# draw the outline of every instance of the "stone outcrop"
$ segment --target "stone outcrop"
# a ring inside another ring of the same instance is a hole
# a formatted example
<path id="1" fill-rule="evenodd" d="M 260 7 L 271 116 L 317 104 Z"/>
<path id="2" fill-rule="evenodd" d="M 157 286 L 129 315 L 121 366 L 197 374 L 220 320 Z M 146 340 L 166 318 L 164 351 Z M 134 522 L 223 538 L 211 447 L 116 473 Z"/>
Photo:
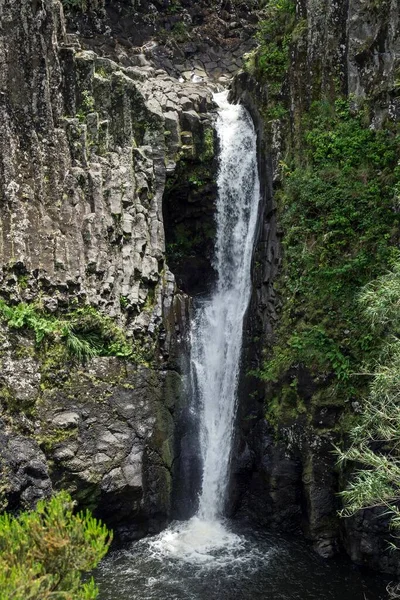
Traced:
<path id="1" fill-rule="evenodd" d="M 121 364 L 116 358 L 98 358 L 85 370 L 72 370 L 68 379 L 58 388 L 50 388 L 45 391 L 37 405 L 35 417 L 35 435 L 42 443 L 51 462 L 51 474 L 55 487 L 68 489 L 80 503 L 90 507 L 112 526 L 133 522 L 129 537 L 142 536 L 149 531 L 157 531 L 167 522 L 171 514 L 172 467 L 174 456 L 174 414 L 180 409 L 180 375 L 172 371 L 161 371 Z"/>
<path id="2" fill-rule="evenodd" d="M 16 22 L 17 27 L 7 27 L 2 38 L 3 47 L 1 145 L 2 164 L 1 187 L 3 196 L 1 241 L 3 270 L 2 293 L 11 300 L 29 300 L 40 292 L 44 306 L 54 311 L 66 305 L 71 298 L 89 302 L 112 316 L 117 316 L 132 332 L 143 329 L 153 331 L 160 325 L 163 297 L 172 293 L 168 288 L 173 281 L 165 265 L 162 199 L 167 169 L 173 170 L 178 152 L 194 153 L 190 127 L 195 127 L 201 117 L 187 118 L 186 114 L 205 114 L 213 107 L 210 92 L 195 84 L 183 86 L 163 72 L 156 75 L 152 68 L 122 68 L 117 64 L 71 45 L 65 33 L 59 3 L 45 2 L 35 8 L 12 3 L 4 5 L 3 22 Z M 31 74 L 21 82 L 23 71 Z M 181 140 L 182 131 L 186 131 L 185 144 Z M 152 310 L 142 311 L 147 302 Z"/>
<path id="3" fill-rule="evenodd" d="M 133 4 L 122 0 L 108 0 L 104 2 L 95 0 L 87 3 L 85 11 L 69 9 L 67 4 L 67 23 L 70 30 L 79 33 L 79 38 L 85 49 L 92 49 L 102 56 L 107 56 L 124 66 L 151 64 L 157 68 L 162 68 L 174 77 L 189 81 L 193 76 L 225 85 L 243 65 L 243 55 L 255 46 L 254 36 L 258 19 L 256 8 L 257 2 L 243 3 L 231 2 L 218 3 L 213 0 L 202 0 L 195 2 L 188 0 L 137 3 Z"/>
<path id="4" fill-rule="evenodd" d="M 52 491 L 52 484 L 46 458 L 38 445 L 34 440 L 18 435 L 5 433 L 2 429 L 2 424 L 0 424 L 0 475 L 1 479 L 0 490 L 0 510 L 15 510 L 23 508 L 28 509 L 34 508 L 38 500 L 49 497 Z"/>
<path id="5" fill-rule="evenodd" d="M 163 196 L 167 178 L 173 177 L 177 164 L 192 164 L 200 165 L 203 159 L 212 162 L 214 105 L 211 90 L 203 84 L 181 82 L 149 63 L 122 65 L 81 46 L 77 37 L 66 33 L 62 5 L 58 0 L 1 2 L 0 149 L 0 212 L 1 296 L 10 305 L 33 303 L 55 319 L 76 307 L 89 305 L 121 325 L 129 343 L 141 346 L 151 354 L 151 364 L 139 359 L 139 365 L 117 357 L 92 358 L 84 364 L 36 343 L 29 331 L 16 332 L 4 326 L 1 332 L 0 408 L 2 445 L 1 466 L 5 483 L 1 490 L 3 507 L 32 506 L 36 500 L 63 486 L 70 490 L 83 506 L 89 506 L 114 526 L 130 522 L 130 535 L 139 536 L 162 527 L 171 515 L 172 476 L 176 447 L 175 425 L 183 409 L 180 374 L 188 314 L 188 298 L 179 291 L 166 261 L 163 208 Z"/>

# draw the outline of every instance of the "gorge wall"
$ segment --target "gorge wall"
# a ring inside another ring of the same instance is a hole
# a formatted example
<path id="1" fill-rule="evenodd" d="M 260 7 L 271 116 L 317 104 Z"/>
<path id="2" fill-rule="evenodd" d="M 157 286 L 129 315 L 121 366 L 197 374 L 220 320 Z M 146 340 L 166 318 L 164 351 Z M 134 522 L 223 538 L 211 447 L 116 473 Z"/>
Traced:
<path id="1" fill-rule="evenodd" d="M 389 267 L 391 249 L 398 249 L 397 141 L 390 165 L 373 168 L 353 159 L 369 150 L 356 144 L 355 137 L 365 131 L 374 138 L 398 139 L 399 7 L 398 2 L 298 2 L 271 6 L 259 50 L 247 60 L 246 70 L 234 79 L 232 97 L 246 104 L 259 128 L 261 169 L 265 173 L 264 210 L 260 223 L 260 237 L 254 259 L 254 291 L 248 319 L 247 342 L 245 346 L 239 431 L 233 478 L 236 506 L 261 524 L 282 529 L 303 531 L 321 555 L 330 557 L 343 547 L 355 562 L 391 573 L 398 573 L 398 557 L 387 546 L 391 537 L 384 509 L 374 508 L 343 520 L 337 515 L 342 503 L 337 493 L 344 489 L 349 471 L 339 469 L 333 447 L 347 442 L 348 427 L 358 417 L 367 393 L 365 379 L 347 379 L 350 368 L 359 373 L 370 350 L 367 345 L 359 349 L 365 325 L 347 298 L 356 298 L 362 286 Z M 358 212 L 370 183 L 383 193 L 365 209 L 378 226 L 363 221 Z M 356 116 L 359 110 L 365 118 L 357 134 L 346 131 L 343 122 Z M 392 175 L 390 188 L 380 178 L 383 171 Z M 333 193 L 321 194 L 321 190 L 339 190 L 336 199 Z M 365 178 L 358 187 L 361 170 Z"/>
<path id="2" fill-rule="evenodd" d="M 27 506 L 62 486 L 127 536 L 137 537 L 162 528 L 173 513 L 174 484 L 185 487 L 181 453 L 191 451 L 184 390 L 187 324 L 191 297 L 208 291 L 213 281 L 212 253 L 214 234 L 216 151 L 212 91 L 228 85 L 234 74 L 231 96 L 247 105 L 257 127 L 263 201 L 253 265 L 253 292 L 246 330 L 236 445 L 229 511 L 250 516 L 263 525 L 305 532 L 324 557 L 344 548 L 354 561 L 388 572 L 398 571 L 397 557 L 387 551 L 388 526 L 379 509 L 364 511 L 352 519 L 340 520 L 338 494 L 348 475 L 336 469 L 332 446 L 346 440 L 346 426 L 359 412 L 366 386 L 356 384 L 349 395 L 343 389 L 341 376 L 361 364 L 364 351 L 352 344 L 358 335 L 356 309 L 350 304 L 343 315 L 340 302 L 387 268 L 389 249 L 398 246 L 398 207 L 388 171 L 395 171 L 399 152 L 370 168 L 354 160 L 366 143 L 382 158 L 393 138 L 374 139 L 382 129 L 394 136 L 398 130 L 399 6 L 398 0 L 287 1 L 267 3 L 267 18 L 256 2 L 115 2 L 65 2 L 67 23 L 60 0 L 0 0 L 1 30 L 0 116 L 1 264 L 0 505 L 8 511 Z M 369 200 L 350 215 L 331 214 L 335 199 L 320 199 L 320 181 L 328 190 L 337 186 L 350 209 L 371 181 Z M 354 132 L 345 127 L 358 110 L 364 111 Z M 327 148 L 333 157 L 332 168 L 319 167 Z M 351 230 L 357 236 L 370 231 L 359 251 Z M 348 276 L 339 291 L 329 282 Z M 346 180 L 360 182 L 349 189 L 340 177 L 343 170 Z M 323 250 L 326 244 L 336 263 L 331 265 Z M 322 271 L 328 283 L 308 274 Z M 327 232 L 342 230 L 332 241 Z M 370 216 L 367 225 L 358 213 Z M 258 51 L 253 37 L 258 29 Z"/>

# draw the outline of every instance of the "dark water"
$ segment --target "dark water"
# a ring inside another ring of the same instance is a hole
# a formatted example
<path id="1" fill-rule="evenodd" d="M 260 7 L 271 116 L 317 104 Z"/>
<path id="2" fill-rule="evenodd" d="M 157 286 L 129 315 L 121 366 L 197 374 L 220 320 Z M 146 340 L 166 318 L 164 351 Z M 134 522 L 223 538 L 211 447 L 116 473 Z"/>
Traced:
<path id="1" fill-rule="evenodd" d="M 253 600 L 261 599 L 282 600 L 387 600 L 386 584 L 380 576 L 363 572 L 343 559 L 326 561 L 317 556 L 304 542 L 270 533 L 255 531 L 244 525 L 235 523 L 228 528 L 235 534 L 226 549 L 219 549 L 213 553 L 213 560 L 204 562 L 191 558 L 182 559 L 169 555 L 165 550 L 165 534 L 136 542 L 126 549 L 111 552 L 95 573 L 95 578 L 100 588 L 100 600 Z"/>

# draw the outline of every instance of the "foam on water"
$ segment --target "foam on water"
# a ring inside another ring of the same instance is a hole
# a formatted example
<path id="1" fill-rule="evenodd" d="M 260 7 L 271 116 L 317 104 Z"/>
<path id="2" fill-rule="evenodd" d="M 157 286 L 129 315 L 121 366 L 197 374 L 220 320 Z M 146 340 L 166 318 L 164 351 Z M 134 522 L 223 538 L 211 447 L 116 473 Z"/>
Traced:
<path id="1" fill-rule="evenodd" d="M 207 566 L 212 568 L 229 564 L 241 555 L 240 560 L 243 560 L 244 541 L 240 536 L 229 531 L 221 521 L 205 521 L 196 516 L 186 522 L 175 523 L 159 535 L 149 541 L 149 549 L 154 557 L 164 557 L 175 558 L 189 563 Z"/>
<path id="2" fill-rule="evenodd" d="M 95 573 L 95 578 L 100 587 L 99 600 L 264 600 L 367 600 L 387 600 L 386 581 L 380 579 L 377 574 L 363 574 L 345 561 L 327 561 L 316 555 L 304 540 L 284 537 L 265 530 L 259 531 L 244 523 L 227 521 L 225 528 L 231 536 L 222 548 L 218 540 L 224 541 L 224 532 L 216 530 L 213 544 L 213 529 L 207 524 L 204 531 L 202 524 L 194 520 L 185 524 L 174 524 L 170 530 L 152 538 L 145 538 L 124 549 L 111 551 Z M 203 557 L 195 556 L 194 560 L 189 559 L 195 549 Z M 181 541 L 172 535 L 178 531 L 182 534 Z M 190 534 L 197 537 L 192 544 Z M 188 560 L 182 560 L 182 554 L 187 556 Z M 188 544 L 183 550 L 178 546 Z M 171 538 L 175 556 L 171 549 Z M 204 562 L 204 553 L 208 557 Z"/>

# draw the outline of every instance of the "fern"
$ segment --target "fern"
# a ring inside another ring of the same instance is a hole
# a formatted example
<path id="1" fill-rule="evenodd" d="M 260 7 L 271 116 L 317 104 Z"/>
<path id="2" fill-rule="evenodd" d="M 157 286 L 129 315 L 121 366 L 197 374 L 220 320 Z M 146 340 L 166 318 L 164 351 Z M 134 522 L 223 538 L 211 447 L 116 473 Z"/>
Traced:
<path id="1" fill-rule="evenodd" d="M 121 329 L 108 317 L 102 315 L 91 306 L 86 306 L 71 312 L 60 318 L 48 314 L 35 304 L 20 303 L 14 306 L 7 305 L 4 300 L 0 300 L 0 318 L 12 329 L 25 329 L 33 331 L 37 347 L 45 343 L 56 343 L 61 341 L 65 346 L 70 357 L 81 362 L 85 361 L 96 356 L 115 356 L 132 360 L 139 363 L 149 359 L 138 342 L 129 343 Z"/>

